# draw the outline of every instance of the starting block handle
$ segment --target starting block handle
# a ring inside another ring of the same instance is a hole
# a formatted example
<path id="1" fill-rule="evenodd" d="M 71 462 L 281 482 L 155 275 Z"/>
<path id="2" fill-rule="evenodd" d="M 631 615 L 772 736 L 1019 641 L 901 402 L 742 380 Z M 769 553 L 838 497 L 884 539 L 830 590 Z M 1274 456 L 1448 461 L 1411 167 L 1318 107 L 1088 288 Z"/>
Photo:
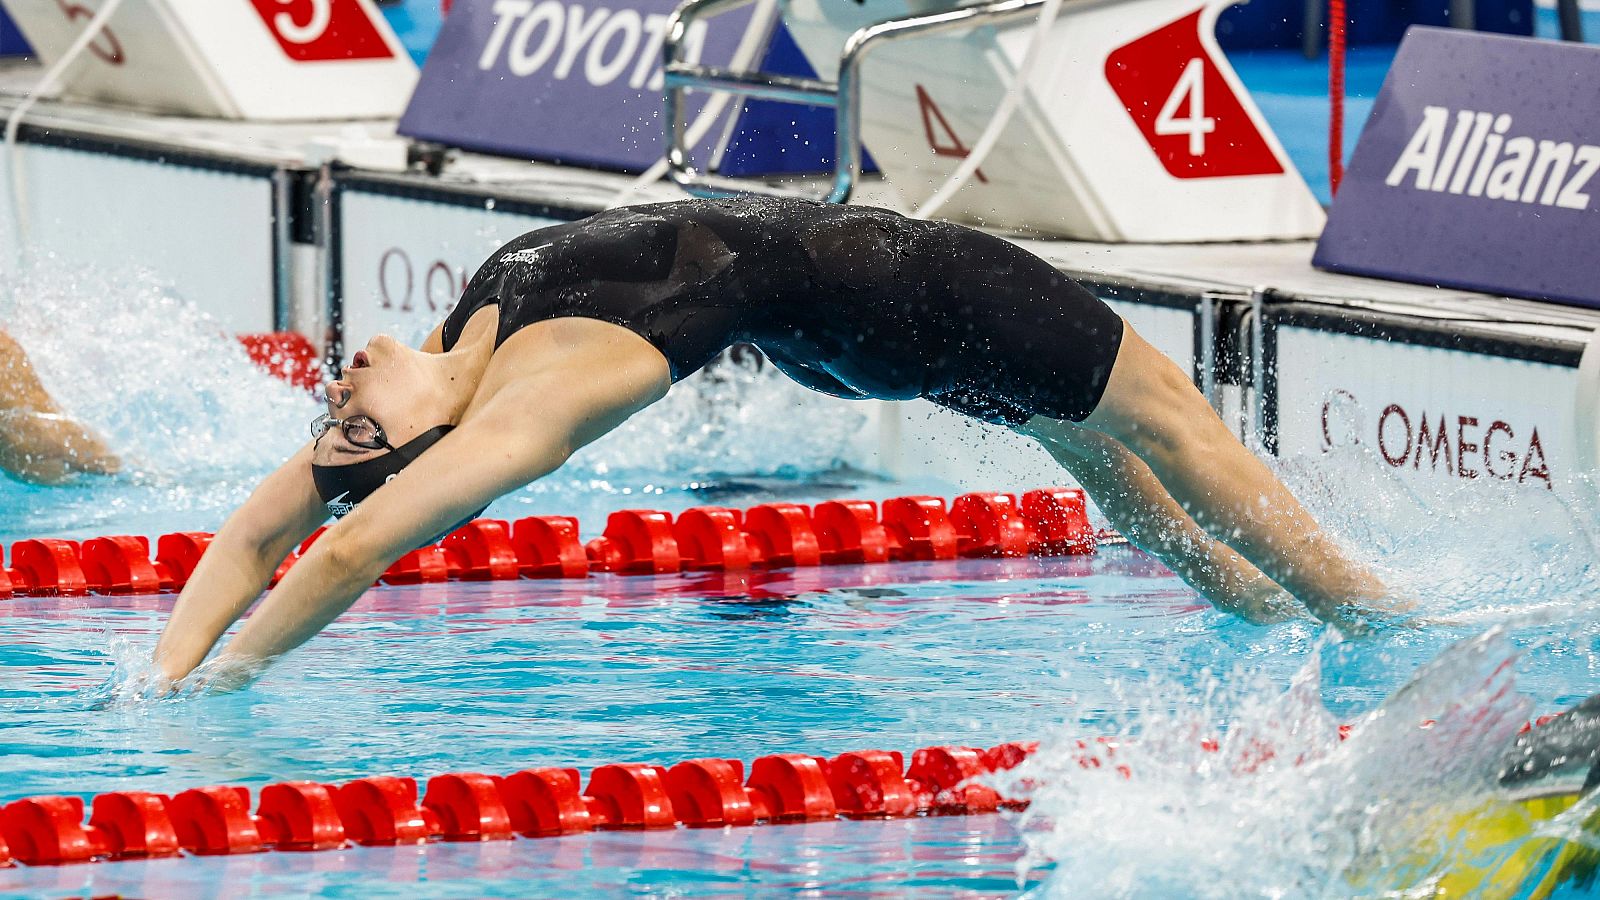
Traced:
<path id="1" fill-rule="evenodd" d="M 687 0 L 671 14 L 663 47 L 665 121 L 668 170 L 674 182 L 691 195 L 706 197 L 750 195 L 806 196 L 832 203 L 847 203 L 861 174 L 861 71 L 868 53 L 884 43 L 940 32 L 968 29 L 1035 15 L 1046 0 L 998 0 L 941 12 L 888 20 L 860 28 L 847 39 L 842 50 L 837 84 L 815 79 L 802 79 L 761 72 L 743 73 L 718 68 L 689 65 L 681 61 L 680 52 L 695 21 L 730 11 L 753 0 Z M 720 177 L 696 170 L 690 160 L 682 113 L 684 92 L 689 89 L 730 92 L 745 97 L 837 109 L 835 169 L 831 186 L 822 194 L 798 192 L 747 179 Z"/>

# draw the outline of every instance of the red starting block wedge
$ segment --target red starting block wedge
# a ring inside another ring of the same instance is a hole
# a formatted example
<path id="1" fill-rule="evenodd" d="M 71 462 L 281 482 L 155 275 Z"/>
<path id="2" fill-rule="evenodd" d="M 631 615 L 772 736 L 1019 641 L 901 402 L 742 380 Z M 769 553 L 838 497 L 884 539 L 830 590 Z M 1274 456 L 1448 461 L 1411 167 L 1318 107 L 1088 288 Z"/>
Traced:
<path id="1" fill-rule="evenodd" d="M 592 819 L 598 828 L 613 829 L 669 828 L 676 826 L 676 817 L 665 784 L 665 770 L 658 766 L 639 764 L 602 765 L 592 772 L 584 795 L 595 802 L 588 804 Z"/>
<path id="2" fill-rule="evenodd" d="M 877 750 L 868 750 L 842 754 L 827 762 L 826 771 L 840 814 L 854 818 L 886 818 L 910 816 L 919 812 L 916 799 L 903 775 L 904 760 L 900 753 Z"/>
<path id="3" fill-rule="evenodd" d="M 13 582 L 10 575 L 10 570 L 0 566 L 0 599 L 7 599 L 11 597 L 14 592 Z"/>
<path id="4" fill-rule="evenodd" d="M 747 511 L 744 518 L 744 529 L 752 546 L 764 565 L 772 567 L 798 567 L 815 566 L 821 564 L 821 549 L 811 522 L 809 510 L 804 505 L 789 503 L 770 503 L 756 506 Z"/>
<path id="5" fill-rule="evenodd" d="M 513 524 L 512 541 L 522 575 L 538 578 L 583 578 L 589 574 L 589 559 L 579 538 L 578 520 L 572 517 L 550 516 L 536 516 L 518 520 Z"/>
<path id="6" fill-rule="evenodd" d="M 10 853 L 9 847 L 3 836 L 3 830 L 0 830 L 0 869 L 11 868 L 15 868 L 15 863 Z"/>
<path id="7" fill-rule="evenodd" d="M 1031 537 L 1019 503 L 1014 495 L 997 493 L 971 493 L 958 496 L 951 506 L 950 519 L 958 535 L 960 554 L 965 557 L 1020 557 L 1028 554 Z"/>
<path id="8" fill-rule="evenodd" d="M 314 851 L 346 847 L 346 833 L 330 788 L 314 782 L 288 782 L 269 785 L 261 789 L 258 809 L 254 819 L 263 842 L 281 851 Z"/>
<path id="9" fill-rule="evenodd" d="M 417 787 L 415 779 L 389 776 L 359 779 L 341 786 L 334 791 L 334 801 L 348 838 L 358 844 L 368 846 L 424 843 L 441 833 L 441 825 L 436 814 L 418 804 Z"/>
<path id="10" fill-rule="evenodd" d="M 447 841 L 473 841 L 506 840 L 513 838 L 513 830 L 506 806 L 492 776 L 476 773 L 451 773 L 429 779 L 422 805 L 438 817 L 441 837 Z"/>
<path id="11" fill-rule="evenodd" d="M 988 773 L 979 750 L 959 747 L 933 747 L 915 751 L 905 778 L 918 798 L 918 806 L 941 814 L 984 813 L 998 810 L 1001 799 L 999 793 L 989 786 L 969 783 L 973 779 Z"/>
<path id="12" fill-rule="evenodd" d="M 249 809 L 250 795 L 248 789 L 240 787 L 213 786 L 187 790 L 171 798 L 166 805 L 181 848 L 198 855 L 227 855 L 259 852 L 265 849 L 263 840 Z"/>
<path id="13" fill-rule="evenodd" d="M 663 512 L 651 510 L 625 510 L 610 514 L 603 535 L 608 544 L 602 570 L 631 574 L 661 574 L 678 572 L 681 568 L 681 558 L 669 515 Z"/>
<path id="14" fill-rule="evenodd" d="M 443 549 L 436 545 L 430 545 L 407 553 L 399 558 L 380 577 L 381 584 L 400 585 L 443 582 L 449 579 L 451 570 L 448 559 Z"/>
<path id="15" fill-rule="evenodd" d="M 167 811 L 165 797 L 155 793 L 130 791 L 109 793 L 95 796 L 89 826 L 104 836 L 112 859 L 172 857 L 179 855 L 180 846 L 176 831 Z"/>
<path id="16" fill-rule="evenodd" d="M 164 566 L 172 581 L 172 588 L 181 590 L 187 583 L 199 561 L 210 545 L 214 535 L 202 532 L 179 532 L 160 536 L 157 542 L 157 562 Z"/>
<path id="17" fill-rule="evenodd" d="M 442 542 L 442 549 L 457 577 L 467 580 L 513 580 L 519 577 L 520 567 L 518 556 L 513 544 L 509 523 L 500 520 L 478 519 L 472 521 L 449 535 Z"/>
<path id="18" fill-rule="evenodd" d="M 837 817 L 838 811 L 823 761 L 799 754 L 782 754 L 762 757 L 753 761 L 747 787 L 752 804 L 758 818 L 779 822 L 823 820 Z"/>
<path id="19" fill-rule="evenodd" d="M 578 769 L 541 768 L 520 771 L 496 782 L 505 803 L 512 828 L 518 833 L 532 837 L 577 833 L 591 831 L 595 826 L 582 793 Z"/>
<path id="20" fill-rule="evenodd" d="M 1033 555 L 1046 556 L 1074 555 L 1094 553 L 1096 546 L 1096 536 L 1087 514 L 1085 493 L 1080 489 L 1064 488 L 1047 488 L 1028 491 L 1021 498 L 1022 515 L 1034 537 L 1029 549 Z"/>
<path id="21" fill-rule="evenodd" d="M 757 818 L 749 795 L 743 784 L 743 766 L 739 760 L 711 759 L 698 759 L 678 763 L 667 771 L 665 782 L 672 809 L 678 820 L 691 827 L 747 826 L 754 824 Z"/>
<path id="22" fill-rule="evenodd" d="M 11 570 L 19 575 L 27 593 L 36 596 L 71 596 L 88 594 L 88 584 L 79 560 L 79 548 L 75 542 L 55 539 L 21 540 L 13 544 L 11 552 Z"/>
<path id="23" fill-rule="evenodd" d="M 57 865 L 82 862 L 110 854 L 110 848 L 100 833 L 83 825 L 83 801 L 76 797 L 45 796 L 18 800 L 6 805 L 0 812 L 0 824 L 11 855 L 17 860 L 29 865 Z"/>
<path id="24" fill-rule="evenodd" d="M 750 564 L 750 556 L 746 538 L 741 528 L 740 516 L 737 511 L 718 507 L 694 507 L 686 510 L 679 515 L 673 526 L 673 530 L 685 568 L 701 570 L 746 569 Z"/>
<path id="25" fill-rule="evenodd" d="M 942 499 L 928 496 L 915 496 L 889 499 L 882 503 L 882 521 L 888 543 L 889 557 L 893 560 L 932 560 L 955 559 L 958 554 L 959 540 Z"/>
<path id="26" fill-rule="evenodd" d="M 80 553 L 80 562 L 89 590 L 109 594 L 152 594 L 171 586 L 173 581 L 170 575 L 163 579 L 150 559 L 148 538 L 133 536 L 95 537 L 83 542 Z"/>
<path id="27" fill-rule="evenodd" d="M 887 533 L 879 520 L 876 504 L 860 500 L 825 501 L 817 504 L 811 520 L 818 539 L 822 564 L 880 563 L 887 561 L 889 553 Z"/>

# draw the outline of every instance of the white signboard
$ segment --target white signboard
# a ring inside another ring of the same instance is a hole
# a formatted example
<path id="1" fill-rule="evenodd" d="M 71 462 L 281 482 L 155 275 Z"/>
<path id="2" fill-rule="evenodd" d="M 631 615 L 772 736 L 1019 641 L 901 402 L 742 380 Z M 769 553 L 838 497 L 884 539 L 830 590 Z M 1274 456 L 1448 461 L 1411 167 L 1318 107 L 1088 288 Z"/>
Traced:
<path id="1" fill-rule="evenodd" d="M 1358 440 L 1387 471 L 1402 478 L 1462 482 L 1494 480 L 1557 490 L 1574 474 L 1573 413 L 1578 370 L 1564 366 L 1282 326 L 1277 329 L 1279 454 L 1285 456 L 1323 453 L 1339 442 Z"/>
<path id="2" fill-rule="evenodd" d="M 273 182 L 268 174 L 245 174 L 188 166 L 173 157 L 159 162 L 108 153 L 83 151 L 25 142 L 16 151 L 26 179 L 27 210 L 32 251 L 68 265 L 87 264 L 109 273 L 146 269 L 236 334 L 273 331 L 275 287 Z M 8 262 L 16 252 L 15 224 L 9 214 L 0 217 L 0 246 Z M 0 154 L 0 177 L 10 179 L 4 154 Z"/>

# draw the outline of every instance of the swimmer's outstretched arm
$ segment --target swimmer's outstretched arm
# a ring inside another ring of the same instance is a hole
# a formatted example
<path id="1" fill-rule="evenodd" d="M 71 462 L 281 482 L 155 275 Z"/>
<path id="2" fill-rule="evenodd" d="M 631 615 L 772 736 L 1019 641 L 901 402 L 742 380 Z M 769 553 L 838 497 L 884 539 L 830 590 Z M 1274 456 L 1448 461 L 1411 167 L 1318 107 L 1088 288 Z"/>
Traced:
<path id="1" fill-rule="evenodd" d="M 172 683 L 184 677 L 203 661 L 219 637 L 239 618 L 260 595 L 281 562 L 307 535 L 327 518 L 327 511 L 315 490 L 311 475 L 311 445 L 307 445 L 265 480 L 219 530 L 188 581 L 156 646 L 155 661 L 163 676 Z"/>
<path id="2" fill-rule="evenodd" d="M 538 369 L 496 385 L 482 401 L 475 399 L 459 426 L 333 526 L 306 552 L 218 655 L 208 688 L 225 690 L 242 685 L 272 661 L 315 635 L 359 598 L 395 559 L 499 497 L 561 467 L 575 450 L 612 430 L 629 416 L 663 396 L 670 384 L 665 360 L 644 344 L 645 352 L 621 353 L 607 340 L 539 347 L 547 362 Z M 161 662 L 169 678 L 180 678 L 197 665 L 218 635 L 249 605 L 230 593 L 208 620 L 193 617 L 196 637 L 184 639 L 185 652 Z M 272 478 L 298 479 L 297 486 L 274 489 L 273 495 L 301 502 L 315 501 L 307 455 L 302 475 L 282 470 Z M 251 558 L 244 574 L 263 585 L 272 572 Z M 320 511 L 295 523 L 284 535 L 313 527 L 323 517 Z M 508 371 L 527 371 L 533 367 L 504 350 Z M 272 545 L 273 567 L 294 543 L 285 539 Z M 168 631 L 178 628 L 178 613 Z"/>
<path id="3" fill-rule="evenodd" d="M 20 346 L 4 332 L 0 330 L 0 470 L 26 481 L 44 484 L 60 483 L 79 473 L 111 474 L 119 471 L 120 461 L 100 439 L 78 422 L 62 413 L 49 396 Z"/>

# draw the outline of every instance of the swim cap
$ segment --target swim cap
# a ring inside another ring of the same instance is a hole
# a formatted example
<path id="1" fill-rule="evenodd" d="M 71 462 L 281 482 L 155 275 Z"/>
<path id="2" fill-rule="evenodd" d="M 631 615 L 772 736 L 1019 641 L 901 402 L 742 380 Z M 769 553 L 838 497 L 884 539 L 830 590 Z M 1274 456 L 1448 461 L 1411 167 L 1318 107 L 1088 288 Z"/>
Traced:
<path id="1" fill-rule="evenodd" d="M 428 430 L 400 447 L 374 458 L 353 464 L 334 466 L 312 465 L 313 480 L 319 494 L 331 515 L 339 519 L 348 514 L 362 501 L 385 484 L 452 429 L 452 425 L 441 425 Z M 486 506 L 421 546 L 432 544 L 482 514 Z"/>

